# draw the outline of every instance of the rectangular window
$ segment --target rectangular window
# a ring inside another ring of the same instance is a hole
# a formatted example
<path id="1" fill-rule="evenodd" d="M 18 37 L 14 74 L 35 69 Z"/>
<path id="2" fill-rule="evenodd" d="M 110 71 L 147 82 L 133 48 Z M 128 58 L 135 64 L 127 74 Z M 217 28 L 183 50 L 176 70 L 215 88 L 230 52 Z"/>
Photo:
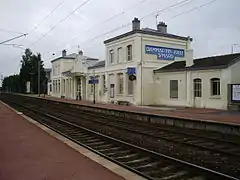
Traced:
<path id="1" fill-rule="evenodd" d="M 193 83 L 194 81 L 194 97 L 202 97 L 202 91 L 201 93 L 202 90 L 201 79 L 194 79 Z"/>
<path id="2" fill-rule="evenodd" d="M 220 94 L 220 79 L 218 78 L 215 78 L 211 79 L 211 95 L 214 96 L 219 96 Z"/>
<path id="3" fill-rule="evenodd" d="M 178 98 L 178 80 L 170 80 L 170 98 Z"/>
<path id="4" fill-rule="evenodd" d="M 106 80 L 105 75 L 102 75 L 102 90 L 104 94 L 106 91 Z"/>
<path id="5" fill-rule="evenodd" d="M 119 73 L 118 76 L 118 94 L 123 94 L 123 87 L 124 89 L 123 82 L 124 84 L 123 79 L 123 73 Z"/>
<path id="6" fill-rule="evenodd" d="M 134 81 L 132 81 L 128 79 L 128 95 L 133 95 L 134 89 Z"/>
<path id="7" fill-rule="evenodd" d="M 94 85 L 92 83 L 90 86 L 90 92 L 93 93 L 94 91 Z"/>
<path id="8" fill-rule="evenodd" d="M 132 59 L 132 45 L 128 45 L 127 48 L 127 61 L 131 61 Z"/>
<path id="9" fill-rule="evenodd" d="M 109 58 L 110 64 L 114 63 L 114 51 L 112 50 L 110 50 L 109 54 Z"/>
<path id="10" fill-rule="evenodd" d="M 122 48 L 121 47 L 117 49 L 117 61 L 118 63 L 121 62 L 122 54 Z"/>

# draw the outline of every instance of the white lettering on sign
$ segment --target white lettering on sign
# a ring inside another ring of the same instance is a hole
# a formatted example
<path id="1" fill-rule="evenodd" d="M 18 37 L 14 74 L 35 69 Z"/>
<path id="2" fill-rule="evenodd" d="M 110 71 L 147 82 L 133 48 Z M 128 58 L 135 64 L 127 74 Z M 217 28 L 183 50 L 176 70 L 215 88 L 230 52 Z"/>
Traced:
<path id="1" fill-rule="evenodd" d="M 158 58 L 158 59 L 167 60 L 174 60 L 176 56 L 177 57 L 184 57 L 184 49 L 178 49 L 162 47 L 146 45 L 145 48 L 145 52 L 148 54 L 156 54 Z"/>
<path id="2" fill-rule="evenodd" d="M 232 101 L 240 101 L 240 85 L 232 85 Z"/>

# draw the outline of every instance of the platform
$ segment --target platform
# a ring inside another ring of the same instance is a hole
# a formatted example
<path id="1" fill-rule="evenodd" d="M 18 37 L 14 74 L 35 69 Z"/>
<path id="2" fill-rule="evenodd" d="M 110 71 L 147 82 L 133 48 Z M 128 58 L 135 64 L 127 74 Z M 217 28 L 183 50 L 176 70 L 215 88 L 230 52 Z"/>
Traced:
<path id="1" fill-rule="evenodd" d="M 139 179 L 138 177 L 126 178 L 132 172 L 126 172 L 108 161 L 104 163 L 101 157 L 97 157 L 97 162 L 92 161 L 92 160 L 69 146 L 66 139 L 62 138 L 63 142 L 60 141 L 58 136 L 55 133 L 55 137 L 46 132 L 37 125 L 20 113 L 17 114 L 14 110 L 8 107 L 0 101 L 0 179 L 3 180 L 41 180 L 45 179 L 54 180 L 109 180 L 134 179 Z M 125 173 L 125 178 L 122 177 L 105 168 L 107 165 L 118 170 L 115 171 Z M 92 154 L 86 150 L 82 150 L 87 154 Z M 106 164 L 104 166 L 100 165 L 102 163 Z M 76 144 L 72 146 L 77 146 Z"/>
<path id="2" fill-rule="evenodd" d="M 43 94 L 40 98 L 44 98 L 62 102 L 68 102 L 70 103 L 83 105 L 102 108 L 117 110 L 127 111 L 130 112 L 146 114 L 156 115 L 160 116 L 178 118 L 182 118 L 190 120 L 204 121 L 228 124 L 233 124 L 240 125 L 240 112 L 238 111 L 221 110 L 213 109 L 190 108 L 178 107 L 168 107 L 146 106 L 129 106 L 119 105 L 108 103 L 104 103 L 96 102 L 96 104 L 93 104 L 93 102 L 84 100 L 75 100 L 65 99 L 48 96 L 43 97 Z M 38 96 L 34 95 L 32 95 L 36 97 Z"/>

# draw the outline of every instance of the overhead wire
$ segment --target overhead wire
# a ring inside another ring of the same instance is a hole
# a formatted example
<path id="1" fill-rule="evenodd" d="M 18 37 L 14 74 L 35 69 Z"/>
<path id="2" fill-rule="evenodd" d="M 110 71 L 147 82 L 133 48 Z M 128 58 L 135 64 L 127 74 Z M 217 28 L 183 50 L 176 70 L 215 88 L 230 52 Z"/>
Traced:
<path id="1" fill-rule="evenodd" d="M 32 28 L 29 30 L 32 31 L 38 28 L 39 24 L 40 24 L 46 20 L 60 7 L 66 0 L 63 0 L 55 6 L 43 19 Z"/>
<path id="2" fill-rule="evenodd" d="M 8 33 L 21 34 L 26 34 L 24 33 L 15 31 L 6 29 L 0 28 L 0 31 Z"/>
<path id="3" fill-rule="evenodd" d="M 199 6 L 197 6 L 193 8 L 186 11 L 180 13 L 171 17 L 171 18 L 175 18 L 184 14 L 186 14 L 201 8 L 209 5 L 219 0 L 213 0 L 211 1 L 210 1 L 206 3 L 202 4 Z"/>
<path id="4" fill-rule="evenodd" d="M 48 19 L 60 6 L 61 8 L 61 5 L 67 0 L 63 0 L 55 6 L 54 7 L 49 13 L 45 16 L 44 17 L 41 21 L 34 26 L 28 30 L 28 34 L 37 29 L 41 23 Z M 13 59 L 15 60 L 18 56 L 17 56 Z M 22 49 L 24 49 L 23 46 Z"/>
<path id="5" fill-rule="evenodd" d="M 180 6 L 185 5 L 187 1 L 190 1 L 188 0 L 185 0 L 181 1 L 172 5 L 162 9 L 158 11 L 156 11 L 140 18 L 140 20 L 142 20 L 149 16 L 153 15 L 157 13 L 164 12 L 164 11 L 180 5 Z M 189 13 L 193 11 L 207 6 L 219 0 L 212 0 L 210 1 L 195 7 L 183 12 L 171 17 L 171 19 L 173 19 L 179 16 Z M 91 42 L 101 37 L 111 33 L 119 30 L 126 27 L 131 25 L 131 23 L 127 23 L 127 24 L 122 25 L 117 28 L 113 29 L 109 31 L 94 37 L 95 38 L 92 38 L 81 43 L 83 43 Z M 184 2 L 185 4 L 183 4 Z"/>
<path id="6" fill-rule="evenodd" d="M 139 19 L 142 20 L 154 14 L 161 13 L 167 10 L 181 5 L 185 5 L 189 3 L 194 0 L 182 0 L 182 1 L 175 3 L 160 10 L 152 12 L 152 13 L 146 15 Z M 96 36 L 92 38 L 87 40 L 80 43 L 78 44 L 83 44 L 88 42 L 93 41 L 101 37 L 114 32 L 127 27 L 130 26 L 131 26 L 132 23 L 126 23 L 111 30 Z M 141 0 L 140 3 L 146 2 L 148 0 Z M 115 16 L 120 15 L 120 14 L 121 13 L 115 15 Z M 112 17 L 108 19 L 110 19 L 114 17 L 114 16 Z M 128 9 L 131 7 L 132 7 L 131 5 Z M 67 41 L 67 43 L 69 42 L 71 41 Z M 104 20 L 103 22 L 105 22 Z"/>
<path id="7" fill-rule="evenodd" d="M 186 6 L 186 2 L 190 2 L 193 0 L 182 0 L 182 1 L 175 3 L 160 10 L 155 11 L 144 16 L 139 19 L 142 20 L 150 16 L 158 13 L 158 14 L 170 9 L 176 7 L 180 5 L 183 5 L 185 3 Z M 91 41 L 91 42 L 101 37 L 114 32 L 129 26 L 133 23 L 127 23 L 125 24 L 124 24 L 116 28 L 109 31 L 96 36 L 93 38 L 87 40 L 81 43 L 86 43 Z"/>
<path id="8" fill-rule="evenodd" d="M 46 32 L 39 38 L 34 42 L 30 45 L 33 46 L 35 45 L 45 37 L 59 25 L 69 18 L 69 16 L 70 18 L 72 14 L 81 8 L 85 5 L 90 1 L 92 0 L 87 0 L 85 1 L 78 6 L 66 16 L 57 23 L 55 24 Z"/>
<path id="9" fill-rule="evenodd" d="M 108 18 L 103 20 L 104 21 L 101 21 L 98 23 L 92 26 L 83 32 L 88 32 L 92 30 L 95 27 L 99 25 L 102 25 L 122 15 L 128 10 L 132 8 L 133 7 L 135 7 L 148 1 L 151 1 L 149 0 L 142 0 L 138 1 L 138 2 L 131 5 L 125 8 L 121 11 Z M 67 44 L 72 41 L 74 41 L 77 37 L 77 35 L 74 36 L 65 42 L 60 44 L 61 45 L 56 46 L 58 47 L 62 45 L 63 44 Z"/>

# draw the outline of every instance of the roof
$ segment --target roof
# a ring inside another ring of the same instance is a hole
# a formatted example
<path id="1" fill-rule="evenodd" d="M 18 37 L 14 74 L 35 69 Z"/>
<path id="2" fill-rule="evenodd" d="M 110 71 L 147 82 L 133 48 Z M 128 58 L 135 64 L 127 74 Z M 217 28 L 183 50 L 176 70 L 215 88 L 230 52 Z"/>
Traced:
<path id="1" fill-rule="evenodd" d="M 156 70 L 153 71 L 156 72 L 172 72 L 176 71 L 193 70 L 215 69 L 221 69 L 226 68 L 231 65 L 240 60 L 240 53 L 234 53 L 236 54 L 231 54 L 216 56 L 194 59 L 194 63 L 192 66 L 188 67 L 186 67 L 186 61 L 176 61 L 170 64 Z"/>
<path id="2" fill-rule="evenodd" d="M 75 59 L 77 57 L 67 56 L 62 56 L 60 57 L 59 57 L 51 61 L 51 63 L 56 61 L 60 59 Z"/>
<path id="3" fill-rule="evenodd" d="M 51 61 L 52 62 L 56 61 L 60 59 L 76 59 L 78 55 L 77 53 L 71 53 L 71 54 L 64 56 L 59 57 Z M 93 58 L 86 56 L 82 56 L 84 60 L 85 59 L 91 61 L 97 61 L 98 59 L 97 58 Z"/>
<path id="4" fill-rule="evenodd" d="M 100 61 L 95 64 L 95 65 L 88 67 L 88 69 L 93 69 L 98 68 L 105 67 L 105 61 Z"/>
<path id="5" fill-rule="evenodd" d="M 149 28 L 145 28 L 143 29 L 139 29 L 133 30 L 131 31 L 120 35 L 106 40 L 105 39 L 104 44 L 120 39 L 137 33 L 151 35 L 155 36 L 166 37 L 175 39 L 184 40 L 186 41 L 190 38 L 188 37 L 180 36 L 172 34 L 166 33 L 162 33 L 157 30 L 156 30 Z M 192 41 L 192 38 L 189 39 Z"/>

